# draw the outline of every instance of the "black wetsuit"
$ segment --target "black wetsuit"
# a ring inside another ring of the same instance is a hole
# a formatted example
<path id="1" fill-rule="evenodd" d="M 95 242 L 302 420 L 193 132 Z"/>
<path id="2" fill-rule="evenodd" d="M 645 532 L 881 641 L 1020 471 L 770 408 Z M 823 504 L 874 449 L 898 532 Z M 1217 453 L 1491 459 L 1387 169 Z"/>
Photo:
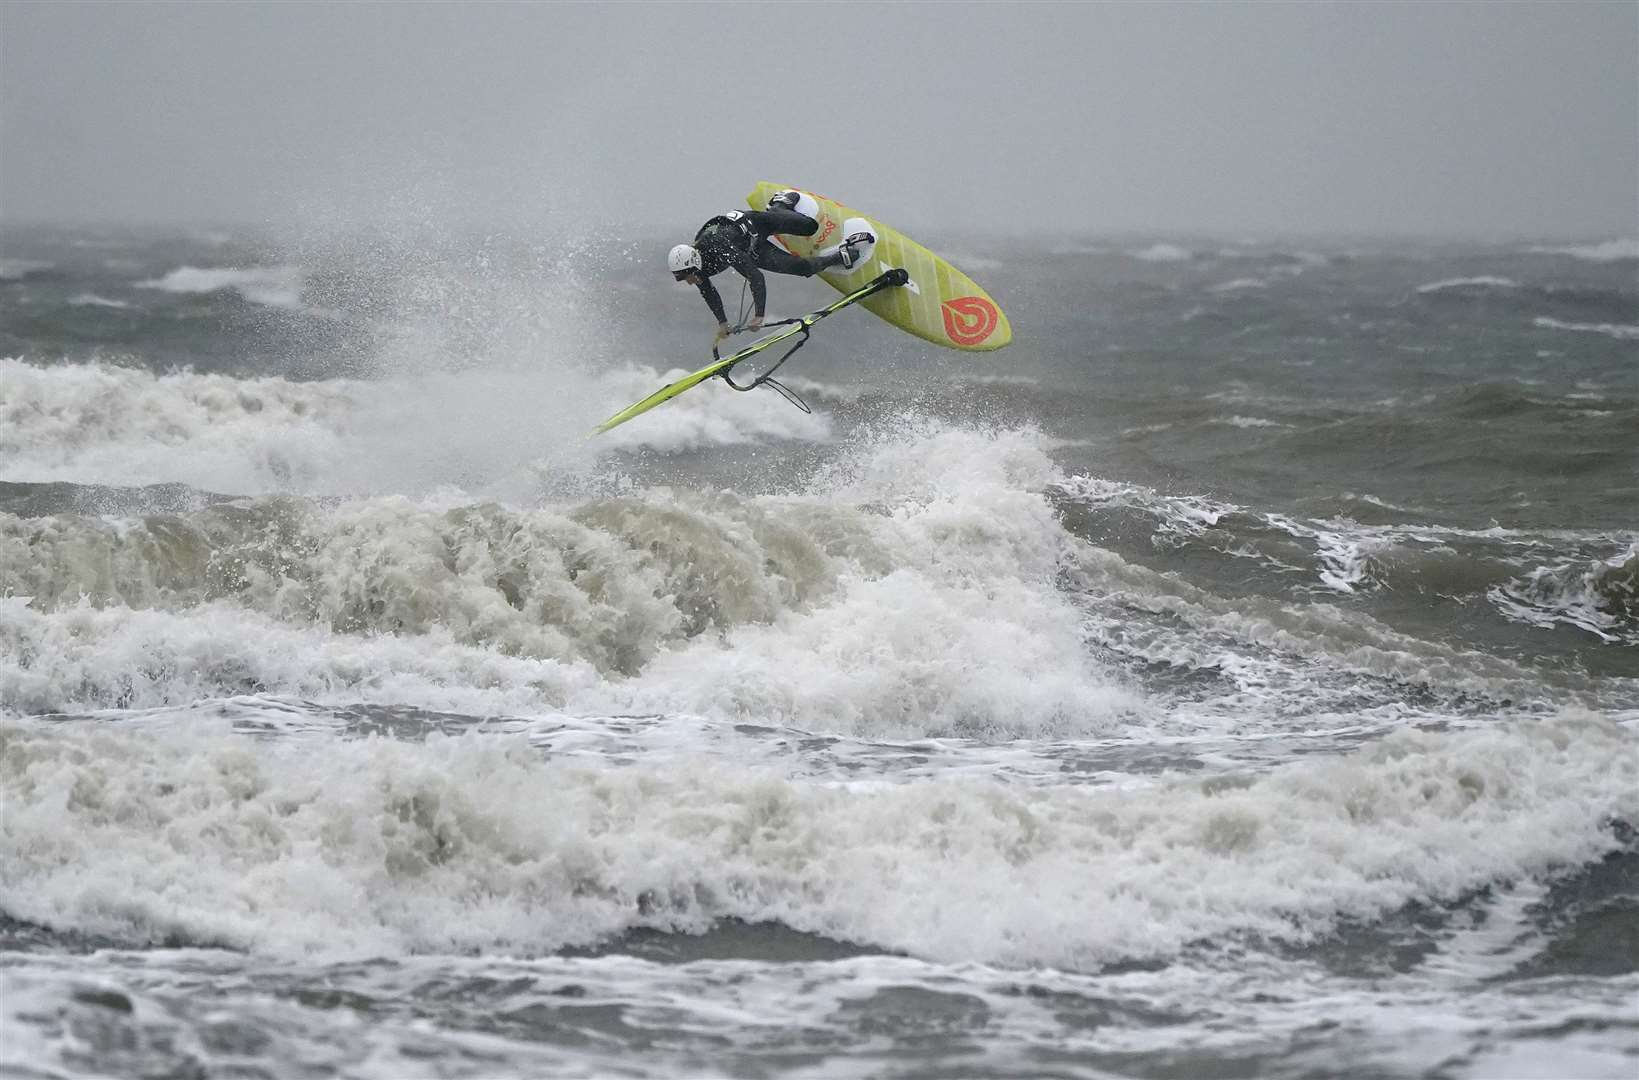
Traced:
<path id="1" fill-rule="evenodd" d="M 755 314 L 759 318 L 765 314 L 766 285 L 762 270 L 799 276 L 811 276 L 825 268 L 821 262 L 792 255 L 773 244 L 768 237 L 778 234 L 809 236 L 818 230 L 818 221 L 793 210 L 735 211 L 709 219 L 697 233 L 693 243 L 701 258 L 699 291 L 720 324 L 727 322 L 721 298 L 709 278 L 732 266 L 750 284 Z"/>

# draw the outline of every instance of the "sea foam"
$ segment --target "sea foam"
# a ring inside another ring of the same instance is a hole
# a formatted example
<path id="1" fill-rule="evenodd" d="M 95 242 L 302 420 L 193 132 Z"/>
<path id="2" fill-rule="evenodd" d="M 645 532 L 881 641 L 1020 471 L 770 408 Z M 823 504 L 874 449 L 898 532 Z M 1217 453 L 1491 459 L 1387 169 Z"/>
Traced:
<path id="1" fill-rule="evenodd" d="M 1596 334 L 1623 341 L 1639 340 L 1639 324 L 1623 324 L 1570 322 L 1548 317 L 1537 317 L 1532 321 L 1535 326 L 1544 329 Z"/>
<path id="2" fill-rule="evenodd" d="M 234 291 L 250 302 L 276 307 L 294 309 L 302 307 L 303 273 L 299 267 L 285 266 L 242 268 L 201 268 L 183 265 L 158 278 L 135 282 L 137 287 L 179 294 L 203 294 L 226 290 Z"/>
<path id="3" fill-rule="evenodd" d="M 1451 734 L 1400 732 L 1340 759 L 1303 761 L 1245 780 L 1168 778 L 1146 789 L 1018 788 L 997 781 L 925 780 L 858 788 L 790 779 L 777 771 L 692 760 L 615 768 L 553 763 L 519 737 L 479 734 L 414 743 L 378 739 L 327 741 L 319 754 L 304 739 L 257 740 L 194 726 L 0 723 L 0 774 L 9 798 L 0 839 L 0 905 L 15 918 L 132 941 L 182 940 L 275 954 L 380 955 L 476 949 L 539 952 L 589 943 L 639 927 L 699 932 L 721 917 L 766 922 L 938 960 L 1085 969 L 1121 959 L 1173 956 L 1198 939 L 1312 940 L 1344 919 L 1374 919 L 1409 903 L 1445 903 L 1501 881 L 1550 878 L 1561 867 L 1584 865 L 1619 845 L 1610 822 L 1639 819 L 1639 761 L 1630 732 L 1586 715 Z"/>
<path id="4" fill-rule="evenodd" d="M 1530 248 L 1530 252 L 1566 256 L 1587 261 L 1608 262 L 1639 259 L 1639 238 L 1617 238 L 1598 243 L 1557 246 L 1539 246 Z"/>

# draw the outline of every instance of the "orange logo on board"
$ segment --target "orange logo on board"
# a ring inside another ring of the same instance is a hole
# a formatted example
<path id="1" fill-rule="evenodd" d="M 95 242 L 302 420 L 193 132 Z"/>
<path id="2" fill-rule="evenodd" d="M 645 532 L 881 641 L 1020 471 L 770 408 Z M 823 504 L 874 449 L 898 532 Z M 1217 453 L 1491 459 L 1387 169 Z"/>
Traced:
<path id="1" fill-rule="evenodd" d="M 1000 318 L 998 310 L 990 301 L 978 296 L 967 296 L 943 302 L 941 306 L 946 333 L 952 342 L 960 346 L 968 347 L 980 344 L 992 334 L 999 324 Z"/>

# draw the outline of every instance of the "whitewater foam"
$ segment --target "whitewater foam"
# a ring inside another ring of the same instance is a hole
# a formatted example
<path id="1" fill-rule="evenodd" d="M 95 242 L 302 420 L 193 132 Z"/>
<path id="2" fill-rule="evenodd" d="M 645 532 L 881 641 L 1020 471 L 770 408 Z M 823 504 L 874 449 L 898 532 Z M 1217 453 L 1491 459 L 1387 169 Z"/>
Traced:
<path id="1" fill-rule="evenodd" d="M 597 675 L 587 663 L 512 656 L 459 642 L 437 627 L 420 636 L 338 634 L 323 627 L 295 625 L 220 602 L 178 612 L 122 608 L 95 609 L 86 601 L 51 613 L 36 611 L 14 601 L 0 601 L 0 715 L 95 712 L 99 710 L 180 707 L 238 694 L 281 694 L 335 706 L 374 703 L 459 712 L 474 716 L 545 713 L 563 705 L 577 688 L 593 683 Z"/>
<path id="2" fill-rule="evenodd" d="M 241 268 L 201 268 L 182 265 L 159 278 L 137 281 L 134 286 L 176 294 L 202 294 L 231 290 L 250 302 L 270 306 L 291 309 L 301 309 L 304 283 L 303 272 L 299 267 L 285 266 Z"/>
<path id="3" fill-rule="evenodd" d="M 1639 324 L 1586 323 L 1565 321 L 1549 317 L 1538 317 L 1533 320 L 1533 325 L 1546 329 L 1597 334 L 1623 341 L 1639 340 Z"/>
<path id="4" fill-rule="evenodd" d="M 1639 259 L 1639 238 L 1617 238 L 1598 243 L 1557 246 L 1538 246 L 1527 249 L 1534 253 L 1560 255 L 1593 262 L 1610 262 Z"/>
<path id="5" fill-rule="evenodd" d="M 133 487 L 170 482 L 236 495 L 294 492 L 316 495 L 425 494 L 444 487 L 514 498 L 537 496 L 544 482 L 561 487 L 586 480 L 597 455 L 623 449 L 675 450 L 705 446 L 737 446 L 789 439 L 826 442 L 832 426 L 825 414 L 803 415 L 770 391 L 734 394 L 721 387 L 703 387 L 591 442 L 585 438 L 597 420 L 663 384 L 663 376 L 646 367 L 569 374 L 537 366 L 454 372 L 435 371 L 389 378 L 297 381 L 274 377 L 248 379 L 182 370 L 162 374 L 104 363 L 41 365 L 0 358 L 0 479 L 18 482 L 73 482 Z M 797 383 L 823 397 L 817 384 Z"/>
<path id="6" fill-rule="evenodd" d="M 1042 492 L 1058 474 L 1033 433 L 937 433 L 868 445 L 823 473 L 807 494 L 752 497 L 659 490 L 534 509 L 388 498 L 326 504 L 291 498 L 260 499 L 132 520 L 0 515 L 0 593 L 35 598 L 0 613 L 13 646 L 1 702 L 22 712 L 158 705 L 244 692 L 384 700 L 337 670 L 338 656 L 358 634 L 372 651 L 386 634 L 405 654 L 427 642 L 412 670 L 459 684 L 480 649 L 604 673 L 594 685 L 577 684 L 572 705 L 587 712 L 665 711 L 878 735 L 1086 732 L 1104 730 L 1140 705 L 1084 654 L 1080 610 L 1058 587 L 1058 574 L 1076 547 Z M 541 672 L 524 666 L 501 704 L 527 703 Z M 410 684 L 399 689 L 417 703 L 459 698 Z M 255 653 L 271 619 L 282 627 L 265 657 Z"/>
<path id="7" fill-rule="evenodd" d="M 92 482 L 136 487 L 161 482 L 183 482 L 204 490 L 238 493 L 319 486 L 331 462 L 343 457 L 341 447 L 353 416 L 376 388 L 350 380 L 299 383 L 272 377 L 249 379 L 189 372 L 162 374 L 101 363 L 41 366 L 14 359 L 0 359 L 0 479 L 22 482 Z"/>
<path id="8" fill-rule="evenodd" d="M 1533 569 L 1525 576 L 1491 588 L 1486 595 L 1506 617 L 1537 627 L 1572 626 L 1612 643 L 1639 644 L 1639 543 L 1634 543 L 1626 551 L 1592 564 L 1571 560 Z"/>
<path id="9" fill-rule="evenodd" d="M 1269 282 L 1259 278 L 1244 277 L 1229 280 L 1210 286 L 1207 291 L 1214 293 L 1227 293 L 1250 290 L 1268 289 Z"/>
<path id="10" fill-rule="evenodd" d="M 1092 641 L 1131 661 L 1162 665 L 1169 670 L 1210 672 L 1227 688 L 1164 718 L 1171 731 L 1243 723 L 1253 716 L 1260 731 L 1304 726 L 1332 709 L 1357 714 L 1365 701 L 1398 701 L 1397 685 L 1448 699 L 1447 711 L 1457 711 L 1452 694 L 1529 710 L 1573 700 L 1596 709 L 1604 700 L 1598 691 L 1586 693 L 1553 675 L 1484 652 L 1397 631 L 1363 611 L 1317 602 L 1288 603 L 1266 597 L 1225 598 L 1091 546 L 1077 549 L 1066 581 L 1088 593 L 1087 624 Z M 1227 556 L 1255 559 L 1277 573 L 1314 572 L 1324 587 L 1343 596 L 1383 586 L 1394 546 L 1408 542 L 1441 547 L 1467 536 L 1516 549 L 1518 559 L 1549 548 L 1550 534 L 1408 526 L 1363 526 L 1347 521 L 1306 522 L 1278 515 L 1260 515 L 1205 499 L 1163 497 L 1141 487 L 1072 477 L 1056 486 L 1065 498 L 1093 506 L 1131 506 L 1155 517 L 1153 543 L 1166 546 L 1203 540 Z M 1255 543 L 1244 543 L 1235 533 L 1265 529 L 1303 541 L 1315 562 L 1314 569 L 1286 564 Z M 1612 538 L 1580 531 L 1565 538 L 1581 544 L 1606 543 Z M 1618 698 L 1632 693 L 1613 687 Z"/>
<path id="11" fill-rule="evenodd" d="M 320 755 L 299 740 L 254 741 L 193 725 L 0 724 L 0 767 L 10 796 L 0 864 L 0 904 L 16 918 L 139 942 L 170 937 L 276 954 L 374 955 L 475 949 L 542 952 L 643 927 L 700 932 L 716 919 L 774 920 L 800 930 L 938 959 L 1087 969 L 1116 959 L 1173 955 L 1193 941 L 1251 934 L 1270 940 L 1307 941 L 1345 917 L 1372 918 L 1413 901 L 1444 902 L 1500 879 L 1546 879 L 1614 848 L 1609 822 L 1639 817 L 1639 762 L 1631 736 L 1605 720 L 1572 717 L 1445 736 L 1403 731 L 1342 759 L 1302 762 L 1244 782 L 1171 780 L 1146 790 L 1012 788 L 994 781 L 917 781 L 858 789 L 790 780 L 774 772 L 693 761 L 602 770 L 544 762 L 523 738 L 479 734 L 409 743 L 375 739 L 329 743 Z"/>
<path id="12" fill-rule="evenodd" d="M 0 281 L 15 282 L 21 281 L 31 275 L 55 269 L 54 264 L 47 261 L 7 257 L 9 258 L 0 258 Z"/>
<path id="13" fill-rule="evenodd" d="M 108 298 L 92 293 L 79 293 L 68 301 L 71 306 L 104 308 L 118 310 L 129 310 L 134 306 L 126 301 Z"/>
<path id="14" fill-rule="evenodd" d="M 1157 243 L 1145 248 L 1126 251 L 1129 257 L 1145 262 L 1168 263 L 1189 261 L 1194 257 L 1192 252 L 1185 248 L 1167 243 Z"/>
<path id="15" fill-rule="evenodd" d="M 1292 425 L 1284 424 L 1264 418 L 1239 415 L 1235 415 L 1227 418 L 1217 418 L 1212 423 L 1244 429 L 1265 428 L 1288 428 Z"/>
<path id="16" fill-rule="evenodd" d="M 139 266 L 107 274 L 93 251 L 12 289 L 36 316 L 16 323 L 36 372 L 0 366 L 0 399 L 28 401 L 0 418 L 0 636 L 0 937 L 11 943 L 0 981 L 1 1072 L 540 1075 L 1275 1074 L 1551 1071 L 1626 1076 L 1634 977 L 1619 947 L 1631 899 L 1638 690 L 1624 641 L 1511 617 L 1491 590 L 1514 589 L 1541 619 L 1587 603 L 1631 635 L 1633 564 L 1617 431 L 1629 405 L 1621 340 L 1531 326 L 1536 313 L 1593 325 L 1629 322 L 1631 284 L 1612 268 L 1494 249 L 1384 247 L 1293 281 L 1309 262 L 1271 244 L 1148 265 L 1111 249 L 1055 268 L 1031 347 L 998 367 L 887 343 L 865 318 L 792 367 L 817 416 L 708 384 L 607 437 L 584 434 L 704 346 L 696 299 L 654 287 L 653 247 L 610 242 L 335 236 L 265 260 L 305 270 L 300 301 L 349 313 L 331 323 L 213 295 L 126 289 L 177 265 L 246 267 L 237 254 L 141 242 Z M 177 355 L 215 369 L 321 377 L 261 383 L 72 363 L 83 348 L 161 370 Z M 1443 289 L 1449 320 L 1417 288 L 1497 272 L 1524 284 Z M 142 312 L 50 307 L 78 293 L 131 300 Z M 1467 435 L 1431 458 L 1415 448 L 1454 423 Z M 1037 411 L 1051 433 L 981 427 Z M 1292 431 L 1214 426 L 1235 417 L 1297 425 Z M 1265 291 L 1208 292 L 1226 279 L 1267 281 Z"/>
<path id="17" fill-rule="evenodd" d="M 1447 279 L 1418 286 L 1416 291 L 1421 294 L 1429 294 L 1447 291 L 1475 291 L 1487 289 L 1501 289 L 1506 290 L 1519 289 L 1519 283 L 1507 278 L 1487 275 Z"/>
<path id="18" fill-rule="evenodd" d="M 1392 1075 L 1420 1073 L 1434 1060 L 1452 1077 L 1628 1077 L 1627 1032 L 1636 978 L 1469 984 L 1456 996 L 1436 981 L 1411 977 L 1376 978 L 1369 989 L 1306 964 L 1245 957 L 1175 963 L 1176 972 L 1129 971 L 1100 974 L 932 963 L 908 957 L 876 955 L 760 963 L 725 958 L 667 962 L 626 955 L 521 958 L 411 957 L 388 963 L 283 963 L 218 951 L 180 950 L 32 955 L 26 968 L 0 972 L 0 1009 L 10 1037 L 0 1046 L 0 1066 L 75 1072 L 81 1043 L 61 1039 L 64 1028 L 97 1041 L 106 1067 L 123 1075 L 162 1075 L 194 1068 L 294 1076 L 332 1063 L 363 1080 L 398 1080 L 410 1074 L 486 1080 L 504 1059 L 509 1074 L 576 1077 L 758 1074 L 772 1057 L 786 1076 L 837 1080 L 918 1074 L 948 1064 L 952 1073 L 1104 1080 L 1138 1054 L 1171 1062 L 1267 1063 L 1274 1054 L 1305 1072 L 1323 1073 L 1343 1055 L 1354 1067 Z M 585 1038 L 607 1025 L 639 1030 L 647 1043 L 640 1067 L 624 1045 Z M 201 982 L 210 986 L 210 1009 L 189 1008 Z M 436 1001 L 441 1024 L 426 1023 L 427 1001 Z M 1550 999 L 1574 988 L 1575 1003 Z"/>

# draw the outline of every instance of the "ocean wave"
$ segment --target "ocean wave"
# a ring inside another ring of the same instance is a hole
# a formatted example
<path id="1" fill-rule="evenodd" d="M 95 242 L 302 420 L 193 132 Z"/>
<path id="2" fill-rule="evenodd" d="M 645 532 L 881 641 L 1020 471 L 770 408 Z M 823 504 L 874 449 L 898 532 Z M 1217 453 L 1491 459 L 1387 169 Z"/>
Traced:
<path id="1" fill-rule="evenodd" d="M 339 633 L 448 634 L 460 643 L 536 658 L 590 661 L 609 671 L 635 671 L 673 639 L 772 615 L 781 604 L 800 600 L 823 580 L 765 570 L 721 533 L 737 522 L 684 504 L 592 504 L 581 511 L 602 526 L 581 524 L 571 512 L 514 513 L 482 506 L 441 513 L 399 499 L 374 500 L 331 509 L 300 499 L 280 498 L 121 522 L 71 516 L 0 520 L 0 550 L 6 551 L 0 593 L 32 596 L 37 611 L 69 610 L 82 596 L 97 606 L 186 610 L 228 598 L 258 613 Z M 818 575 L 825 564 L 811 551 L 798 566 Z"/>
<path id="2" fill-rule="evenodd" d="M 1547 312 L 1553 314 L 1548 323 L 1555 325 L 1597 324 L 1629 317 L 1639 308 L 1639 295 L 1630 289 L 1561 283 L 1523 283 L 1507 278 L 1481 275 L 1433 281 L 1417 287 L 1415 293 L 1424 303 L 1450 305 L 1485 305 L 1518 312 L 1523 315 Z"/>
<path id="3" fill-rule="evenodd" d="M 1041 379 L 1035 376 L 1009 373 L 989 373 L 977 374 L 966 372 L 959 372 L 951 374 L 950 381 L 964 385 L 987 386 L 1036 387 L 1041 384 Z"/>
<path id="4" fill-rule="evenodd" d="M 1416 290 L 1421 295 L 1453 290 L 1468 291 L 1478 291 L 1490 289 L 1511 290 L 1520 288 L 1519 283 L 1511 279 L 1494 276 L 1483 275 L 1479 276 L 1447 279 L 1418 286 Z"/>
<path id="5" fill-rule="evenodd" d="M 15 359 L 0 359 L 0 479 L 11 481 L 93 481 L 134 486 L 178 480 L 206 490 L 244 493 L 302 483 L 304 473 L 317 476 L 335 456 L 351 420 L 377 390 L 369 384 L 348 381 L 296 382 L 274 377 L 247 379 L 183 371 L 160 375 L 140 369 L 103 364 L 37 366 Z"/>
<path id="6" fill-rule="evenodd" d="M 1217 418 L 1211 422 L 1215 424 L 1245 429 L 1260 428 L 1286 428 L 1291 426 L 1264 418 L 1236 415 L 1225 418 Z"/>
<path id="7" fill-rule="evenodd" d="M 1515 382 L 1476 382 L 1472 386 L 1435 397 L 1425 403 L 1432 413 L 1466 419 L 1486 420 L 1533 414 L 1562 417 L 1571 411 L 1581 416 L 1596 411 L 1589 408 L 1590 397 L 1580 393 L 1563 394 L 1532 385 Z M 1371 436 L 1376 436 L 1380 425 L 1370 426 Z M 1621 400 L 1607 402 L 1613 405 L 1627 405 Z"/>
<path id="8" fill-rule="evenodd" d="M 153 608 L 97 607 L 88 599 L 48 612 L 34 610 L 29 597 L 0 598 L 0 714 L 85 713 L 111 709 L 193 708 L 197 703 L 244 695 L 283 695 L 303 701 L 338 706 L 366 704 L 490 715 L 542 714 L 560 708 L 573 694 L 600 679 L 590 664 L 508 655 L 491 648 L 463 644 L 441 627 L 418 636 L 337 634 L 328 627 L 290 622 L 222 600 L 178 611 Z"/>
<path id="9" fill-rule="evenodd" d="M 1189 548 L 1256 565 L 1273 589 L 1301 594 L 1319 587 L 1342 597 L 1376 593 L 1402 593 L 1488 601 L 1508 619 L 1537 625 L 1572 624 L 1614 642 L 1639 639 L 1634 596 L 1639 562 L 1630 548 L 1633 534 L 1575 530 L 1470 529 L 1394 522 L 1368 524 L 1349 517 L 1313 519 L 1264 512 L 1201 497 L 1164 495 L 1146 487 L 1075 477 L 1056 487 L 1075 506 L 1097 513 L 1076 531 L 1124 540 L 1120 550 Z M 1282 646 L 1302 655 L 1324 654 L 1341 641 L 1357 641 L 1365 650 L 1351 657 L 1335 656 L 1328 662 L 1351 669 L 1370 653 L 1393 663 L 1369 663 L 1357 670 L 1398 679 L 1438 681 L 1479 694 L 1531 698 L 1541 695 L 1524 669 L 1502 661 L 1405 636 L 1369 623 L 1358 627 L 1330 626 L 1318 640 L 1294 636 Z M 1237 632 L 1218 621 L 1219 600 L 1193 593 L 1166 601 L 1168 608 L 1193 625 Z M 1275 625 L 1316 620 L 1316 605 L 1267 611 L 1259 620 Z M 1569 553 L 1608 550 L 1612 544 L 1630 552 L 1607 563 Z M 1144 605 L 1157 605 L 1165 589 L 1154 582 L 1144 589 Z M 1352 505 L 1383 508 L 1383 501 L 1350 496 Z M 1182 656 L 1183 641 L 1169 634 L 1169 649 Z M 1526 567 L 1553 559 L 1551 567 L 1522 575 Z"/>
<path id="10" fill-rule="evenodd" d="M 1237 278 L 1209 286 L 1208 291 L 1214 293 L 1226 293 L 1251 290 L 1266 289 L 1270 283 L 1265 280 L 1258 278 Z"/>
<path id="11" fill-rule="evenodd" d="M 597 421 L 662 385 L 668 375 L 647 367 L 580 372 L 540 367 L 516 371 L 437 373 L 381 380 L 336 379 L 308 381 L 176 371 L 163 374 L 104 363 L 43 365 L 0 358 L 0 480 L 140 486 L 177 481 L 208 491 L 245 495 L 285 492 L 316 494 L 423 493 L 454 484 L 464 490 L 503 493 L 536 490 L 542 467 L 563 474 L 586 468 L 597 453 L 636 448 L 667 451 L 791 439 L 821 442 L 830 438 L 831 422 L 823 411 L 801 415 L 768 390 L 742 394 L 706 385 L 588 444 L 582 437 Z M 793 382 L 818 401 L 847 399 L 847 390 L 798 379 Z"/>
<path id="12" fill-rule="evenodd" d="M 1549 317 L 1538 316 L 1532 323 L 1539 328 L 1572 332 L 1598 334 L 1618 340 L 1639 340 L 1639 325 L 1630 324 L 1592 323 L 1569 322 Z"/>
<path id="13" fill-rule="evenodd" d="M 1598 243 L 1560 246 L 1537 246 L 1526 249 L 1533 253 L 1566 256 L 1587 261 L 1608 262 L 1639 259 L 1639 238 L 1618 238 Z"/>
<path id="14" fill-rule="evenodd" d="M 1341 593 L 1354 593 L 1358 588 L 1378 585 L 1374 557 L 1391 545 L 1385 536 L 1338 522 L 1301 521 L 1281 514 L 1260 514 L 1237 505 L 1196 496 L 1170 496 L 1139 485 L 1112 483 L 1077 477 L 1060 489 L 1079 504 L 1104 508 L 1132 508 L 1152 518 L 1155 530 L 1153 543 L 1175 548 L 1206 540 L 1218 542 L 1220 550 L 1233 557 L 1252 559 L 1280 572 L 1301 568 L 1291 560 L 1301 556 L 1313 560 L 1313 571 L 1323 587 Z M 1276 553 L 1256 541 L 1261 533 L 1296 539 L 1311 550 Z M 1262 423 L 1236 426 L 1270 426 Z M 1217 421 L 1229 425 L 1233 420 Z"/>
<path id="15" fill-rule="evenodd" d="M 305 277 L 300 267 L 286 266 L 243 268 L 201 268 L 182 266 L 169 272 L 160 278 L 135 282 L 136 287 L 153 289 L 176 294 L 202 294 L 230 290 L 253 303 L 288 309 L 300 309 Z"/>
<path id="16" fill-rule="evenodd" d="M 1129 257 L 1142 261 L 1161 263 L 1181 262 L 1191 260 L 1195 257 L 1189 249 L 1167 243 L 1157 243 L 1145 248 L 1125 251 Z"/>
<path id="17" fill-rule="evenodd" d="M 108 298 L 92 293 L 80 293 L 69 299 L 69 305 L 79 307 L 93 307 L 123 310 L 131 309 L 133 305 L 126 301 Z"/>
<path id="18" fill-rule="evenodd" d="M 1533 570 L 1529 574 L 1490 589 L 1488 597 L 1506 617 L 1531 625 L 1545 627 L 1568 624 L 1608 642 L 1639 646 L 1639 543 L 1619 555 L 1590 564 L 1584 561 L 1568 560 Z"/>
<path id="19" fill-rule="evenodd" d="M 1410 904 L 1444 905 L 1503 881 L 1548 881 L 1621 846 L 1613 824 L 1639 819 L 1639 766 L 1631 734 L 1600 718 L 1572 715 L 1444 735 L 1404 730 L 1339 759 L 1301 761 L 1257 777 L 1168 778 L 1141 788 L 1018 787 L 992 780 L 947 779 L 852 787 L 794 779 L 775 769 L 684 759 L 611 768 L 545 760 L 524 737 L 480 733 L 415 742 L 360 740 L 251 739 L 202 724 L 0 723 L 0 778 L 8 794 L 7 829 L 0 836 L 0 910 L 47 927 L 137 943 L 166 941 L 238 948 L 266 955 L 384 956 L 472 950 L 541 953 L 603 941 L 639 928 L 700 933 L 722 918 L 764 923 L 943 961 L 1090 970 L 1115 961 L 1175 956 L 1197 940 L 1311 941 L 1347 920 L 1372 920 Z"/>
<path id="20" fill-rule="evenodd" d="M 15 258 L 0 258 L 0 281 L 9 282 L 19 282 L 32 275 L 41 274 L 55 269 L 55 264 L 46 261 Z"/>
<path id="21" fill-rule="evenodd" d="M 1053 467 L 1031 437 L 948 434 L 874 447 L 823 477 L 812 495 L 756 497 L 663 491 L 531 511 L 472 504 L 443 510 L 392 497 L 330 506 L 294 498 L 264 499 L 136 520 L 0 515 L 0 595 L 33 597 L 27 609 L 10 611 L 0 703 L 18 711 L 174 703 L 210 689 L 187 663 L 133 664 L 122 617 L 90 613 L 129 609 L 180 612 L 236 607 L 252 614 L 242 636 L 254 643 L 264 619 L 323 634 L 425 638 L 432 654 L 454 645 L 597 670 L 605 681 L 575 700 L 583 707 L 627 712 L 666 711 L 874 733 L 1088 730 L 1132 703 L 1083 652 L 1079 609 L 1056 585 L 1070 542 L 1040 490 Z M 312 693 L 295 664 L 243 669 L 235 662 L 216 693 Z M 162 620 L 144 624 L 159 658 L 178 655 Z M 132 685 L 133 670 L 159 672 Z M 292 637 L 289 649 L 319 647 Z"/>
<path id="22" fill-rule="evenodd" d="M 1329 265 L 1333 259 L 1328 255 L 1301 249 L 1286 250 L 1262 245 L 1254 245 L 1249 242 L 1249 246 L 1220 247 L 1213 254 L 1218 259 L 1259 262 L 1268 264 L 1275 273 L 1298 274 L 1307 269 Z"/>

